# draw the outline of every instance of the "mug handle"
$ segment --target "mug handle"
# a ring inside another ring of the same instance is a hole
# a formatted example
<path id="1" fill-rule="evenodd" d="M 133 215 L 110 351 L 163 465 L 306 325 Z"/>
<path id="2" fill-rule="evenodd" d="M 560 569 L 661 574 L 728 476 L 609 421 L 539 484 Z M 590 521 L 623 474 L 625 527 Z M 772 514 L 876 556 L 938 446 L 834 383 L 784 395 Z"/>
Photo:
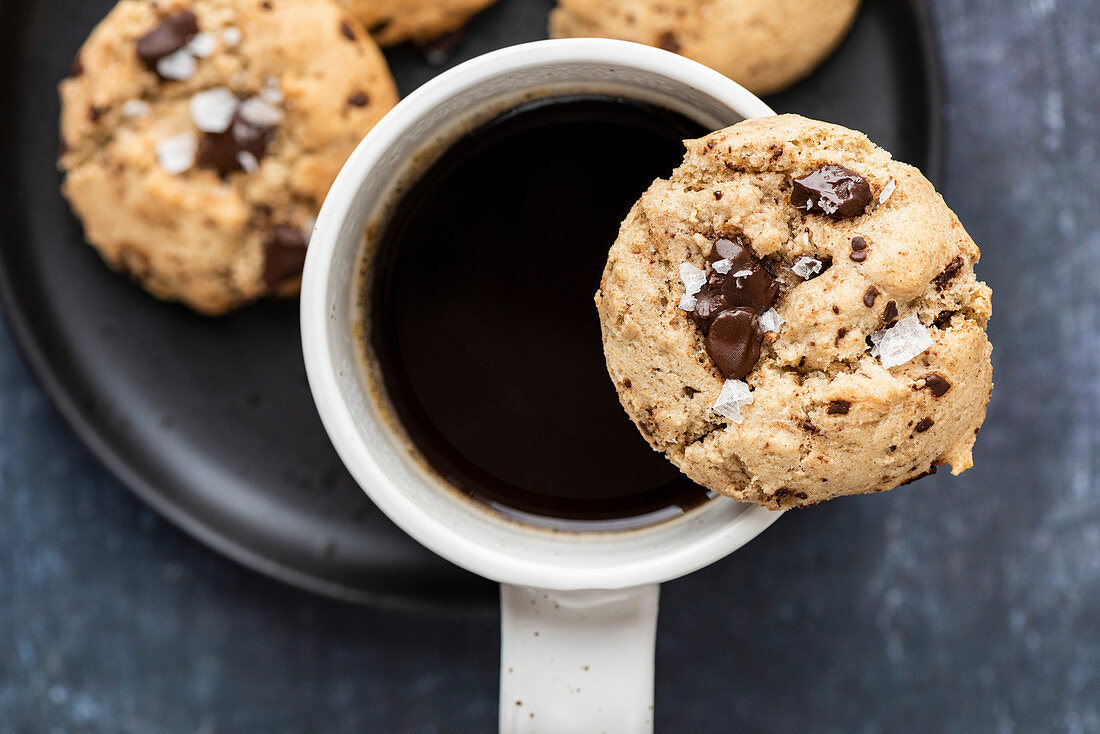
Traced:
<path id="1" fill-rule="evenodd" d="M 569 734 L 611 732 L 618 734 L 649 734 L 653 733 L 654 659 L 659 592 L 657 584 L 614 590 L 557 591 L 501 584 L 502 624 L 499 734 Z"/>

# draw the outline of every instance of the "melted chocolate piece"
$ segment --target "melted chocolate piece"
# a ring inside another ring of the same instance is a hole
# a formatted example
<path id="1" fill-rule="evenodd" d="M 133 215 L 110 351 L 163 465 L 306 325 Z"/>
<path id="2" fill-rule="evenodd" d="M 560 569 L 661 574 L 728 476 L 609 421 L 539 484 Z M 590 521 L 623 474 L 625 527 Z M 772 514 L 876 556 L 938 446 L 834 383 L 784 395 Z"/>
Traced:
<path id="1" fill-rule="evenodd" d="M 874 286 L 870 286 L 866 291 L 863 297 L 864 304 L 869 308 L 873 307 L 880 291 Z"/>
<path id="2" fill-rule="evenodd" d="M 348 97 L 347 102 L 350 106 L 359 107 L 366 107 L 369 103 L 369 97 L 367 93 L 363 91 L 357 91 Z"/>
<path id="3" fill-rule="evenodd" d="M 706 348 L 719 370 L 728 378 L 741 379 L 749 373 L 758 361 L 764 333 L 757 318 L 773 305 L 779 293 L 779 284 L 753 255 L 741 235 L 717 238 L 708 259 L 710 265 L 720 260 L 729 260 L 730 267 L 728 273 L 719 273 L 711 267 L 707 282 L 696 296 L 696 304 L 690 315 L 706 338 Z M 747 275 L 735 276 L 746 271 Z"/>
<path id="4" fill-rule="evenodd" d="M 919 421 L 915 427 L 915 431 L 918 433 L 922 433 L 930 429 L 934 425 L 934 421 L 927 417 Z"/>
<path id="5" fill-rule="evenodd" d="M 264 267 L 264 279 L 269 288 L 273 288 L 286 279 L 301 273 L 304 264 L 308 241 L 298 228 L 284 224 L 279 224 L 274 227 L 264 243 L 265 262 Z"/>
<path id="6" fill-rule="evenodd" d="M 862 176 L 842 166 L 829 164 L 793 181 L 793 190 L 791 194 L 791 204 L 806 213 L 818 213 L 837 219 L 854 217 L 863 213 L 872 198 L 870 186 Z"/>
<path id="7" fill-rule="evenodd" d="M 942 291 L 947 287 L 949 283 L 962 268 L 964 264 L 962 256 L 957 256 L 950 262 L 940 274 L 933 279 L 933 282 L 937 291 Z"/>
<path id="8" fill-rule="evenodd" d="M 951 325 L 952 317 L 954 316 L 955 312 L 944 310 L 939 313 L 933 323 L 938 328 L 942 330 L 947 328 Z"/>
<path id="9" fill-rule="evenodd" d="M 897 305 L 895 300 L 889 300 L 886 305 L 883 312 L 882 317 L 886 324 L 891 324 L 897 319 L 898 313 Z"/>
<path id="10" fill-rule="evenodd" d="M 156 63 L 161 59 L 181 49 L 199 31 L 195 14 L 185 10 L 165 16 L 156 27 L 137 40 L 136 51 L 139 58 L 148 66 L 155 69 Z"/>
<path id="11" fill-rule="evenodd" d="M 711 263 L 724 259 L 729 260 L 731 265 L 728 274 L 714 273 L 713 283 L 720 289 L 730 308 L 739 307 L 750 309 L 760 314 L 769 309 L 779 295 L 779 284 L 754 256 L 745 244 L 742 237 L 737 236 L 732 239 L 720 238 L 716 241 L 709 259 Z M 734 277 L 736 273 L 748 270 L 751 274 L 739 277 Z"/>
<path id="12" fill-rule="evenodd" d="M 705 347 L 717 367 L 729 379 L 742 379 L 752 371 L 760 357 L 760 348 L 765 336 L 756 314 L 749 310 L 740 308 L 721 311 L 713 319 L 705 340 Z"/>
<path id="13" fill-rule="evenodd" d="M 235 113 L 229 128 L 223 133 L 205 133 L 200 141 L 196 157 L 199 165 L 215 169 L 223 177 L 234 171 L 244 170 L 238 154 L 242 152 L 249 152 L 258 160 L 264 156 L 270 135 L 272 129 L 254 125 Z"/>
<path id="14" fill-rule="evenodd" d="M 696 304 L 691 315 L 697 326 L 703 331 L 704 335 L 708 332 L 711 320 L 720 312 L 730 307 L 719 288 L 713 283 L 707 282 L 696 296 Z"/>
<path id="15" fill-rule="evenodd" d="M 826 411 L 828 415 L 844 415 L 848 414 L 851 404 L 849 400 L 832 400 Z"/>
<path id="16" fill-rule="evenodd" d="M 851 250 L 850 259 L 855 262 L 862 262 L 866 260 L 868 253 L 868 244 L 864 237 L 856 236 L 851 240 Z"/>
<path id="17" fill-rule="evenodd" d="M 941 397 L 951 389 L 951 384 L 942 376 L 937 373 L 930 373 L 920 378 L 920 382 L 924 382 L 917 389 L 928 389 L 936 399 Z"/>

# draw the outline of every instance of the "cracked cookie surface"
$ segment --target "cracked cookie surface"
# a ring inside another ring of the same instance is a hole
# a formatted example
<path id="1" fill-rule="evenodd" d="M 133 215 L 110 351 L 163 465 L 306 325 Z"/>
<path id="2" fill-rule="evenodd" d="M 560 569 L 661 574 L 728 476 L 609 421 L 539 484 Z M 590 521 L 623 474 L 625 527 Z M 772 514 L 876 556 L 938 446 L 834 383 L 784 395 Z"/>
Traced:
<path id="1" fill-rule="evenodd" d="M 668 180 L 656 180 L 630 211 L 610 252 L 597 297 L 608 369 L 624 408 L 650 444 L 696 482 L 734 498 L 776 509 L 812 504 L 838 496 L 888 490 L 949 463 L 956 474 L 972 466 L 971 450 L 992 389 L 991 348 L 984 330 L 991 313 L 991 292 L 973 273 L 980 251 L 933 187 L 917 169 L 894 160 L 860 133 L 791 115 L 750 120 L 687 143 L 686 159 Z M 714 272 L 716 243 L 724 238 L 742 243 L 780 286 L 769 316 L 760 314 L 767 302 L 744 316 L 763 332 L 759 358 L 744 377 L 722 374 L 711 355 L 699 310 L 704 290 L 694 297 L 680 275 L 684 264 L 720 280 L 732 276 Z M 839 166 L 867 184 L 861 206 L 851 205 L 851 196 L 831 205 L 805 193 L 830 175 Z"/>
<path id="2" fill-rule="evenodd" d="M 94 30 L 76 57 L 71 75 L 60 84 L 63 192 L 84 225 L 86 237 L 112 268 L 124 272 L 160 299 L 181 302 L 199 312 L 216 316 L 264 296 L 291 296 L 298 292 L 301 266 L 314 218 L 335 176 L 357 143 L 397 100 L 396 89 L 382 54 L 358 21 L 328 0 L 122 0 Z"/>
<path id="3" fill-rule="evenodd" d="M 496 0 L 337 0 L 357 16 L 380 45 L 388 46 L 408 41 L 423 44 L 460 29 L 475 15 L 496 2 Z"/>
<path id="4" fill-rule="evenodd" d="M 637 42 L 675 52 L 700 62 L 722 73 L 758 94 L 768 94 L 780 91 L 809 74 L 836 48 L 851 26 L 859 6 L 859 0 L 560 0 L 550 19 L 551 37 L 605 37 Z"/>

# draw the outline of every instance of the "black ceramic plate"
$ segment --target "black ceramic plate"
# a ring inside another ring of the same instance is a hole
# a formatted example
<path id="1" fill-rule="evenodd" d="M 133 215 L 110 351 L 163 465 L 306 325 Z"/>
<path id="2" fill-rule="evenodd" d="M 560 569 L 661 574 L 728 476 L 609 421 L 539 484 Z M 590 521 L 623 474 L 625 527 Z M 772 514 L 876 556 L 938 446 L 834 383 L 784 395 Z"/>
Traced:
<path id="1" fill-rule="evenodd" d="M 82 239 L 81 230 L 58 192 L 55 88 L 84 37 L 112 5 L 112 0 L 0 0 L 0 289 L 11 326 L 38 378 L 80 438 L 140 497 L 195 537 L 238 561 L 287 582 L 342 599 L 391 607 L 454 610 L 483 609 L 496 601 L 496 587 L 447 564 L 406 537 L 368 501 L 337 460 L 312 405 L 301 358 L 296 303 L 264 303 L 218 321 L 198 317 L 180 307 L 159 303 L 107 269 Z M 835 55 L 807 81 L 769 101 L 777 111 L 792 111 L 861 129 L 899 158 L 936 174 L 940 147 L 939 76 L 928 19 L 921 3 L 867 0 L 854 30 Z M 500 0 L 445 50 L 397 49 L 389 54 L 400 88 L 405 94 L 446 67 L 495 48 L 545 37 L 545 22 L 553 0 Z"/>

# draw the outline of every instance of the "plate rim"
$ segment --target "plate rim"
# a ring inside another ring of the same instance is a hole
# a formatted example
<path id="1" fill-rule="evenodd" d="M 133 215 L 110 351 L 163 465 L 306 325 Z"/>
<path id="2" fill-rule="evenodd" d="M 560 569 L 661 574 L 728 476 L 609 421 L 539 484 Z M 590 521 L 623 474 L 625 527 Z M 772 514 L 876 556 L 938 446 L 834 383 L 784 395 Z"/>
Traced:
<path id="1" fill-rule="evenodd" d="M 331 599 L 374 609 L 436 617 L 482 618 L 496 611 L 496 603 L 471 593 L 469 601 L 443 600 L 371 590 L 318 577 L 257 552 L 210 526 L 187 508 L 169 499 L 165 493 L 133 468 L 121 451 L 104 437 L 63 380 L 31 324 L 32 320 L 15 294 L 16 288 L 9 268 L 0 268 L 0 318 L 7 324 L 18 354 L 69 430 L 120 484 L 172 525 L 211 550 L 252 571 L 292 587 Z M 922 51 L 923 89 L 928 109 L 922 126 L 926 132 L 924 174 L 938 186 L 941 182 L 945 166 L 947 127 L 944 111 L 946 91 L 939 36 L 930 6 L 923 0 L 909 0 L 906 4 L 914 19 L 914 30 Z M 17 99 L 21 84 L 19 72 L 25 65 L 26 46 L 17 30 L 24 27 L 37 3 L 0 0 L 0 41 L 11 64 L 8 73 L 0 76 L 0 100 Z M 0 262 L 11 244 L 26 240 L 26 228 L 15 213 L 23 211 L 20 193 L 12 183 L 12 166 L 0 167 L 0 181 L 13 203 L 8 215 L 0 217 Z M 16 129 L 15 115 L 0 115 L 0 143 L 11 139 Z"/>

